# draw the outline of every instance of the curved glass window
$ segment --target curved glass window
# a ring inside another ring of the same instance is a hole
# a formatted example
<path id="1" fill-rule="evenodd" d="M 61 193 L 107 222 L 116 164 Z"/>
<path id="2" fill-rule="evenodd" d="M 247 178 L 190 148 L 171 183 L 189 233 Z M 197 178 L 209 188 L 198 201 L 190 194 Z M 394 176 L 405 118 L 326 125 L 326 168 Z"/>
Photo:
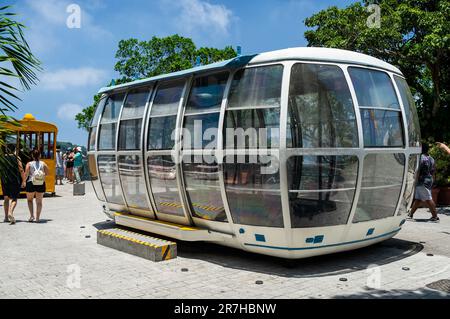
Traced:
<path id="1" fill-rule="evenodd" d="M 94 154 L 88 154 L 88 166 L 90 175 L 94 190 L 96 195 L 99 200 L 104 202 L 106 200 L 103 192 L 99 178 L 99 176 L 96 163 L 95 156 Z"/>
<path id="2" fill-rule="evenodd" d="M 402 215 L 406 214 L 413 199 L 414 192 L 414 188 L 416 181 L 416 171 L 418 160 L 419 160 L 418 155 L 412 155 L 409 159 L 407 175 L 404 195 L 403 195 L 398 215 Z"/>
<path id="3" fill-rule="evenodd" d="M 269 66 L 249 68 L 240 70 L 235 74 L 231 85 L 228 104 L 228 108 L 235 108 L 248 107 L 252 108 L 267 107 L 280 107 L 283 66 L 281 65 L 273 65 Z"/>
<path id="4" fill-rule="evenodd" d="M 420 147 L 421 139 L 420 125 L 418 116 L 415 102 L 409 87 L 405 79 L 394 75 L 395 80 L 401 96 L 405 110 L 406 119 L 408 124 L 409 138 L 409 145 L 412 147 Z"/>
<path id="5" fill-rule="evenodd" d="M 185 81 L 181 80 L 182 81 L 178 81 L 163 83 L 158 86 L 156 95 L 154 99 L 151 111 L 151 116 L 159 116 L 164 115 L 177 114 L 178 112 L 181 97 L 182 97 Z"/>
<path id="6" fill-rule="evenodd" d="M 142 118 L 144 114 L 146 105 L 149 95 L 149 89 L 143 89 L 139 90 L 134 90 L 129 93 L 124 104 L 121 119 L 124 120 L 131 119 Z"/>
<path id="7" fill-rule="evenodd" d="M 361 190 L 356 212 L 353 222 L 355 223 L 381 219 L 394 216 L 397 205 L 399 201 L 403 182 L 403 177 L 405 166 L 405 156 L 402 154 L 370 154 L 365 157 L 364 164 L 364 169 Z"/>
<path id="8" fill-rule="evenodd" d="M 175 116 L 159 117 L 151 118 L 149 123 L 148 142 L 148 150 L 170 150 L 174 148 L 175 142 L 173 133 L 175 129 L 177 118 L 176 114 Z"/>
<path id="9" fill-rule="evenodd" d="M 97 128 L 96 126 L 91 128 L 89 132 L 89 141 L 88 150 L 90 151 L 94 151 L 96 147 L 96 140 Z"/>
<path id="10" fill-rule="evenodd" d="M 348 71 L 351 77 L 357 97 L 359 106 L 362 107 L 386 108 L 400 110 L 400 106 L 391 80 L 387 73 L 380 71 L 355 67 L 349 67 Z"/>
<path id="11" fill-rule="evenodd" d="M 119 150 L 139 150 L 141 147 L 141 137 L 142 119 L 136 119 L 130 120 L 121 121 L 120 125 L 119 136 Z"/>
<path id="12" fill-rule="evenodd" d="M 100 151 L 105 150 L 115 150 L 115 145 L 116 133 L 117 125 L 116 123 L 112 123 L 110 124 L 103 124 L 100 126 L 99 135 L 99 146 L 98 146 Z"/>
<path id="13" fill-rule="evenodd" d="M 183 133 L 183 150 L 194 149 L 216 149 L 217 147 L 218 124 L 220 116 L 220 113 L 211 113 L 207 114 L 195 115 L 186 116 L 184 126 L 185 130 Z"/>
<path id="14" fill-rule="evenodd" d="M 289 158 L 287 163 L 291 222 L 293 228 L 301 228 L 343 225 L 347 223 L 350 214 L 355 192 L 358 168 L 358 158 L 355 156 L 296 156 Z"/>
<path id="15" fill-rule="evenodd" d="M 194 81 L 190 94 L 186 109 L 186 114 L 205 112 L 220 112 L 224 92 L 229 76 L 229 72 L 225 72 L 207 76 L 197 77 Z"/>
<path id="16" fill-rule="evenodd" d="M 279 168 L 279 163 L 275 157 L 265 156 L 251 157 L 253 156 L 227 156 L 224 171 L 225 185 L 229 206 L 234 223 L 245 225 L 272 227 L 284 227 L 281 205 Z"/>
<path id="17" fill-rule="evenodd" d="M 114 122 L 118 122 L 117 121 L 119 117 L 122 104 L 124 100 L 125 94 L 126 93 L 119 93 L 121 94 L 111 95 L 106 101 L 106 105 L 105 103 L 103 113 L 102 115 L 101 124 Z"/>
<path id="18" fill-rule="evenodd" d="M 147 198 L 146 196 L 147 192 L 144 178 L 142 168 L 142 163 L 139 155 L 120 155 L 119 158 L 119 171 L 122 183 L 123 189 L 124 194 L 128 205 L 131 208 L 143 209 L 148 210 Z"/>
<path id="19" fill-rule="evenodd" d="M 121 188 L 120 184 L 119 177 L 116 167 L 116 155 L 98 155 L 97 159 L 101 183 L 107 200 L 107 202 L 120 205 L 124 205 Z"/>
<path id="20" fill-rule="evenodd" d="M 94 116 L 91 123 L 91 127 L 97 126 L 101 115 L 103 112 L 105 104 L 107 100 L 107 98 L 106 97 L 102 97 L 98 104 L 94 114 Z"/>
<path id="21" fill-rule="evenodd" d="M 103 97 L 99 102 L 95 111 L 94 116 L 91 122 L 91 127 L 89 131 L 89 140 L 88 151 L 92 151 L 96 150 L 97 145 L 96 137 L 97 139 L 97 128 L 100 117 L 103 112 L 105 103 L 107 99 L 106 97 Z"/>
<path id="22" fill-rule="evenodd" d="M 180 216 L 184 216 L 183 206 L 182 205 L 179 194 L 176 177 L 176 166 L 171 156 L 150 156 L 147 163 L 152 191 L 158 212 L 170 215 Z"/>
<path id="23" fill-rule="evenodd" d="M 224 131 L 225 144 L 227 149 L 261 149 L 278 148 L 280 139 L 279 133 L 280 121 L 280 108 L 269 108 L 265 109 L 252 109 L 230 110 L 226 112 L 225 133 Z"/>
<path id="24" fill-rule="evenodd" d="M 364 136 L 364 144 L 366 148 L 381 147 L 404 147 L 404 138 L 402 120 L 400 112 L 374 109 L 361 109 L 362 124 Z"/>
<path id="25" fill-rule="evenodd" d="M 227 217 L 223 205 L 220 188 L 219 179 L 219 168 L 217 162 L 209 163 L 205 162 L 204 160 L 198 161 L 196 156 L 185 156 L 183 159 L 183 170 L 187 196 L 194 217 L 210 221 L 227 222 Z"/>
<path id="26" fill-rule="evenodd" d="M 330 65 L 306 64 L 299 63 L 292 66 L 289 96 L 287 146 L 291 148 L 313 148 L 358 147 L 358 135 L 355 112 L 350 91 L 344 73 L 339 67 Z"/>

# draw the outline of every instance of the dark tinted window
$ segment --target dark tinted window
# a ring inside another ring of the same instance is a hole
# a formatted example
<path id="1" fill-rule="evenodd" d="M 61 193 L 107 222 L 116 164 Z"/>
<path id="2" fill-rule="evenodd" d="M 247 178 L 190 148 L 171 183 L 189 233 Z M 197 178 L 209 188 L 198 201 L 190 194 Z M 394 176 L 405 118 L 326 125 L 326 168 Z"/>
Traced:
<path id="1" fill-rule="evenodd" d="M 185 83 L 183 79 L 182 81 L 178 81 L 166 83 L 163 83 L 158 86 L 156 95 L 152 105 L 151 116 L 168 115 L 173 115 L 178 113 L 179 106 Z"/>
<path id="2" fill-rule="evenodd" d="M 186 130 L 183 137 L 183 145 L 184 149 L 216 149 L 217 147 L 218 124 L 220 115 L 220 113 L 209 113 L 211 114 L 198 115 L 186 116 L 184 126 Z"/>
<path id="3" fill-rule="evenodd" d="M 149 89 L 143 89 L 141 90 L 134 90 L 129 93 L 126 99 L 122 113 L 122 120 L 138 118 L 142 118 L 144 114 L 146 104 L 148 99 L 149 93 Z"/>
<path id="4" fill-rule="evenodd" d="M 120 112 L 125 95 L 124 93 L 120 93 L 120 94 L 109 96 L 104 107 L 101 123 L 107 123 L 116 122 L 120 114 Z"/>
<path id="5" fill-rule="evenodd" d="M 148 144 L 148 150 L 170 150 L 174 147 L 175 143 L 173 133 L 175 129 L 177 118 L 177 116 L 169 116 L 167 117 L 159 117 L 151 118 L 149 123 Z"/>
<path id="6" fill-rule="evenodd" d="M 119 150 L 139 150 L 141 147 L 141 137 L 142 119 L 138 119 L 132 120 L 121 121 L 120 125 L 119 138 Z"/>
<path id="7" fill-rule="evenodd" d="M 223 73 L 196 78 L 192 87 L 186 110 L 187 114 L 192 113 L 207 111 L 219 111 L 220 109 L 226 84 L 228 80 L 229 75 L 228 71 Z"/>
<path id="8" fill-rule="evenodd" d="M 115 150 L 115 146 L 116 132 L 117 126 L 116 122 L 111 124 L 103 124 L 100 126 L 99 137 L 99 150 Z"/>

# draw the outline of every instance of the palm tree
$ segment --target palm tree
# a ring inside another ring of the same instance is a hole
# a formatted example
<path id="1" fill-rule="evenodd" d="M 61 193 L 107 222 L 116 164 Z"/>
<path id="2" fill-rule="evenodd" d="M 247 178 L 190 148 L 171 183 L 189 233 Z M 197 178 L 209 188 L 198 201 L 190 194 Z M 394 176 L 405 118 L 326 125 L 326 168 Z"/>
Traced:
<path id="1" fill-rule="evenodd" d="M 0 7 L 0 177 L 8 172 L 7 164 L 4 160 L 6 139 L 6 134 L 12 133 L 6 128 L 5 124 L 19 125 L 15 119 L 7 113 L 13 112 L 18 108 L 14 103 L 21 99 L 15 94 L 22 91 L 29 90 L 32 85 L 36 84 L 38 80 L 36 72 L 41 70 L 39 61 L 32 53 L 25 39 L 23 31 L 24 25 L 14 20 L 15 14 L 10 11 L 11 6 Z"/>

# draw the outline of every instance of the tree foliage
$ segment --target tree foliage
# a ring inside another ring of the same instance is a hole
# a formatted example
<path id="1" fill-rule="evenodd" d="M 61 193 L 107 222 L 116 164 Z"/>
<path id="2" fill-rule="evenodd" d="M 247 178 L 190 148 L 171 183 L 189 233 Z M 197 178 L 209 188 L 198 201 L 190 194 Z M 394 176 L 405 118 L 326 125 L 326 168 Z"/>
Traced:
<path id="1" fill-rule="evenodd" d="M 171 36 L 162 38 L 154 37 L 148 41 L 141 41 L 133 38 L 120 41 L 116 55 L 117 62 L 115 66 L 115 71 L 119 72 L 120 78 L 115 80 L 115 84 L 119 84 L 141 79 L 179 71 L 191 68 L 196 65 L 198 57 L 203 65 L 233 58 L 237 56 L 236 52 L 232 47 L 228 46 L 223 49 L 205 47 L 197 48 L 192 39 L 179 36 L 180 35 L 173 35 Z M 96 96 L 92 105 L 86 108 L 76 116 L 79 128 L 88 129 L 91 121 L 94 115 L 94 111 L 100 98 Z"/>
<path id="2" fill-rule="evenodd" d="M 309 46 L 338 48 L 361 52 L 374 56 L 399 67 L 405 75 L 418 100 L 419 115 L 421 119 L 422 132 L 424 137 L 434 136 L 438 140 L 450 139 L 449 123 L 450 117 L 449 103 L 450 99 L 449 63 L 450 59 L 450 0 L 384 0 L 378 2 L 381 9 L 381 28 L 370 28 L 367 23 L 369 17 L 372 13 L 366 7 L 374 1 L 364 1 L 353 4 L 343 9 L 332 7 L 317 13 L 305 20 L 306 27 L 312 28 L 304 33 Z"/>
<path id="3" fill-rule="evenodd" d="M 6 112 L 11 112 L 17 110 L 16 102 L 21 99 L 16 94 L 22 90 L 27 90 L 38 81 L 36 73 L 40 70 L 40 63 L 32 53 L 24 36 L 24 25 L 14 20 L 15 14 L 10 11 L 11 6 L 0 7 L 0 175 L 7 174 L 8 170 L 7 164 L 4 160 L 4 156 L 6 140 L 6 136 L 11 133 L 6 127 L 13 125 L 20 125 Z"/>

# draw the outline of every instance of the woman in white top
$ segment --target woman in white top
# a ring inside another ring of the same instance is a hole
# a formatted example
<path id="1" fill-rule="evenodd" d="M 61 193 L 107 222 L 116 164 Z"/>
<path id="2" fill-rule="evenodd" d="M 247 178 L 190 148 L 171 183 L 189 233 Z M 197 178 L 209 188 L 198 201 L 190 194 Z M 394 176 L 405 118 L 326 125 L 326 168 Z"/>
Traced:
<path id="1" fill-rule="evenodd" d="M 27 163 L 25 171 L 26 181 L 26 185 L 21 186 L 26 188 L 27 197 L 27 201 L 30 213 L 30 217 L 29 222 L 35 221 L 39 223 L 42 209 L 43 201 L 44 194 L 46 189 L 45 180 L 45 176 L 49 175 L 49 170 L 47 164 L 40 160 L 40 152 L 37 150 L 33 150 L 32 155 L 34 161 Z M 34 206 L 33 199 L 36 198 L 36 217 L 34 214 Z M 43 185 L 35 180 L 43 180 Z M 43 175 L 39 173 L 43 173 Z"/>

